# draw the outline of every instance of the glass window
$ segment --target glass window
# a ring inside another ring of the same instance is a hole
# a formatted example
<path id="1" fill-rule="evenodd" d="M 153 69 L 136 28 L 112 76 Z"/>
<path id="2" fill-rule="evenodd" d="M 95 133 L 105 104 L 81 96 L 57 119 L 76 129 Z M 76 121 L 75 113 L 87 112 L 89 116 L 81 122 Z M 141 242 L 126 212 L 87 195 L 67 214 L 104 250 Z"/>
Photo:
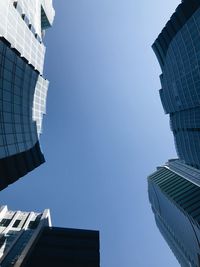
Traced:
<path id="1" fill-rule="evenodd" d="M 11 220 L 12 219 L 5 219 L 5 218 L 1 220 L 0 225 L 1 226 L 6 227 L 10 224 Z"/>
<path id="2" fill-rule="evenodd" d="M 3 115 L 4 118 L 4 122 L 11 123 L 12 121 L 12 117 L 11 113 L 4 112 Z"/>
<path id="3" fill-rule="evenodd" d="M 4 127 L 6 135 L 7 134 L 14 132 L 13 131 L 13 125 L 9 123 L 5 123 Z"/>
<path id="4" fill-rule="evenodd" d="M 15 142 L 14 135 L 13 134 L 10 134 L 6 135 L 6 138 L 7 144 L 13 144 Z"/>
<path id="5" fill-rule="evenodd" d="M 22 220 L 16 220 L 14 224 L 13 225 L 14 228 L 17 228 L 21 221 Z"/>
<path id="6" fill-rule="evenodd" d="M 17 140 L 19 143 L 23 142 L 23 135 L 21 133 L 17 133 Z"/>
<path id="7" fill-rule="evenodd" d="M 13 154 L 17 153 L 17 150 L 15 145 L 8 145 L 8 150 L 10 155 L 14 155 Z"/>
<path id="8" fill-rule="evenodd" d="M 11 83 L 9 81 L 5 80 L 3 80 L 3 88 L 7 90 L 8 91 L 12 90 L 11 89 Z"/>
<path id="9" fill-rule="evenodd" d="M 4 144 L 4 136 L 2 135 L 0 135 L 0 146 L 3 146 Z M 1 147 L 1 149 L 2 149 L 2 148 Z"/>
<path id="10" fill-rule="evenodd" d="M 4 78 L 9 81 L 13 80 L 12 79 L 12 73 L 9 71 L 5 69 L 4 70 Z"/>

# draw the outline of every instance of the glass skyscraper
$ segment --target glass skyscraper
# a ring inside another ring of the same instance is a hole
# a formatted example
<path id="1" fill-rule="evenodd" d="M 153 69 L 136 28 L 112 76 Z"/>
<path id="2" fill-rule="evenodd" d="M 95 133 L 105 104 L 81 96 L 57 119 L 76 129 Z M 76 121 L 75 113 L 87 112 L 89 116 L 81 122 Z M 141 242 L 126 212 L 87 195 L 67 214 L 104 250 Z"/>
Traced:
<path id="1" fill-rule="evenodd" d="M 39 136 L 42 131 L 42 119 L 46 109 L 46 98 L 48 87 L 48 82 L 43 75 L 43 69 L 45 53 L 45 47 L 43 41 L 43 37 L 46 29 L 52 25 L 55 13 L 52 4 L 52 0 L 1 0 L 0 3 L 0 190 L 35 168 L 44 162 L 44 157 L 40 149 L 39 140 Z"/>
<path id="2" fill-rule="evenodd" d="M 176 147 L 179 158 L 188 164 L 197 168 L 200 168 L 200 0 L 185 0 L 177 7 L 176 11 L 166 25 L 154 43 L 153 48 L 159 61 L 162 71 L 160 77 L 162 88 L 160 91 L 161 100 L 165 111 L 170 117 L 170 124 L 174 135 Z"/>
<path id="3" fill-rule="evenodd" d="M 170 161 L 165 165 L 156 169 L 158 170 L 148 177 L 148 184 L 149 198 L 153 212 L 155 217 L 156 223 L 161 233 L 174 253 L 179 262 L 182 267 L 196 267 L 200 266 L 200 171 L 194 168 L 184 164 L 178 160 Z"/>
<path id="4" fill-rule="evenodd" d="M 183 0 L 174 13 L 152 46 L 155 53 L 160 64 L 162 71 L 160 78 L 161 83 L 160 96 L 165 113 L 169 114 L 170 120 L 170 126 L 174 136 L 176 148 L 179 159 L 175 160 L 170 160 L 163 166 L 157 168 L 157 171 L 148 177 L 148 186 L 149 198 L 158 228 L 177 258 L 182 267 L 200 267 L 200 159 L 200 0 Z"/>

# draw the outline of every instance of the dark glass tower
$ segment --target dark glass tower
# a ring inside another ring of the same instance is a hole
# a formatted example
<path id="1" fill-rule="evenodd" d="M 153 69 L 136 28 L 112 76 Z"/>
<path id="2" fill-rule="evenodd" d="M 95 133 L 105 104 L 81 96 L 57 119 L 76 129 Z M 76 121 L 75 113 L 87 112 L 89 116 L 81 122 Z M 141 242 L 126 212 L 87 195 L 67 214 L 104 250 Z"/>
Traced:
<path id="1" fill-rule="evenodd" d="M 200 267 L 200 186 L 199 188 L 200 180 L 200 171 L 177 161 L 158 168 L 158 170 L 148 177 L 148 184 L 149 198 L 158 228 L 178 260 L 182 267 Z M 190 180 L 190 177 L 196 177 L 196 184 Z"/>
<path id="2" fill-rule="evenodd" d="M 176 11 L 166 25 L 152 46 L 159 61 L 162 71 L 160 78 L 162 87 L 160 90 L 160 96 L 165 111 L 170 117 L 170 124 L 174 135 L 176 147 L 179 158 L 188 164 L 197 168 L 200 168 L 200 0 L 185 0 L 177 7 Z"/>
<path id="3" fill-rule="evenodd" d="M 160 96 L 165 113 L 169 114 L 171 130 L 173 131 L 174 138 L 179 160 L 171 160 L 148 177 L 149 199 L 154 213 L 157 226 L 174 253 L 182 267 L 200 267 L 200 159 L 200 0 L 182 0 L 182 1 L 152 46 L 155 53 L 160 64 L 162 71 L 160 78 L 161 83 Z"/>

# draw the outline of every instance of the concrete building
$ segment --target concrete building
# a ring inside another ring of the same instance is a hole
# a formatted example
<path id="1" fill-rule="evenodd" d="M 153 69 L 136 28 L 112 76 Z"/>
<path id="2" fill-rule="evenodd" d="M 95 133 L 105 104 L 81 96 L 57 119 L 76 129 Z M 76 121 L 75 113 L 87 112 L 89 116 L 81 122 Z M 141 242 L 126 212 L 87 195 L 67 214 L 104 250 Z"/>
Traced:
<path id="1" fill-rule="evenodd" d="M 42 213 L 29 212 L 13 211 L 8 210 L 7 206 L 2 206 L 0 209 L 0 267 L 8 267 L 12 266 L 17 267 L 45 267 L 43 266 L 53 267 L 57 266 L 62 267 L 100 267 L 99 242 L 99 232 L 97 231 L 73 229 L 53 227 L 52 228 L 50 214 L 49 210 L 46 210 Z"/>
<path id="2" fill-rule="evenodd" d="M 43 38 L 45 30 L 52 25 L 54 17 L 54 11 L 51 0 L 1 0 L 0 3 L 0 190 L 12 183 L 44 162 L 44 157 L 40 149 L 39 141 L 39 137 L 42 131 L 42 119 L 46 109 L 46 98 L 48 86 L 48 82 L 43 75 L 43 69 L 45 53 L 45 47 L 43 42 Z"/>

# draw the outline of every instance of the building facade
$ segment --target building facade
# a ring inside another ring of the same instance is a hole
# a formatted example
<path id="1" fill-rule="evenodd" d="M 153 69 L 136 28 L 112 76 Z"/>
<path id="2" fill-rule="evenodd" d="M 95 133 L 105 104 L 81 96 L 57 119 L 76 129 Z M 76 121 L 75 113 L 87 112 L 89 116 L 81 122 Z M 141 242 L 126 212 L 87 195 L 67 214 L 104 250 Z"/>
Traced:
<path id="1" fill-rule="evenodd" d="M 8 210 L 7 206 L 2 206 L 0 209 L 0 267 L 15 266 L 20 266 L 20 264 L 23 260 L 27 254 L 30 249 L 33 245 L 39 234 L 45 226 L 51 226 L 50 211 L 46 210 L 42 213 L 29 212 L 13 211 Z"/>
<path id="2" fill-rule="evenodd" d="M 53 267 L 57 266 L 62 267 L 100 267 L 99 238 L 99 232 L 97 231 L 73 229 L 54 227 L 52 227 L 51 222 L 50 213 L 48 209 L 41 213 L 30 212 L 12 211 L 8 210 L 7 206 L 2 206 L 0 209 L 0 267 L 45 267 L 43 266 Z"/>
<path id="3" fill-rule="evenodd" d="M 196 169 L 186 165 L 178 160 L 172 161 L 163 166 L 158 168 L 157 171 L 148 177 L 148 186 L 149 198 L 157 226 L 182 267 L 200 267 L 200 171 Z M 190 177 L 195 177 L 195 183 L 193 178 Z"/>
<path id="4" fill-rule="evenodd" d="M 39 137 L 42 131 L 42 119 L 46 109 L 46 98 L 48 87 L 48 82 L 43 75 L 43 70 L 45 51 L 45 47 L 43 41 L 43 37 L 46 29 L 52 25 L 55 13 L 52 4 L 52 0 L 1 0 L 0 3 L 0 190 L 12 183 L 44 162 L 44 157 L 41 151 L 39 143 Z"/>
<path id="5" fill-rule="evenodd" d="M 53 227 L 45 227 L 42 232 L 38 240 L 34 245 L 33 248 L 24 260 L 20 266 L 23 267 L 45 267 L 43 266 L 53 267 L 57 266 L 62 267 L 100 267 L 99 239 L 99 231 L 84 230 L 63 228 Z"/>
<path id="6" fill-rule="evenodd" d="M 166 25 L 152 46 L 158 59 L 163 73 L 160 76 L 161 84 L 160 95 L 163 106 L 166 113 L 169 114 L 171 128 L 173 132 L 177 151 L 179 158 L 188 164 L 197 168 L 200 168 L 200 0 L 183 0 L 181 4 L 177 7 L 176 11 Z"/>

